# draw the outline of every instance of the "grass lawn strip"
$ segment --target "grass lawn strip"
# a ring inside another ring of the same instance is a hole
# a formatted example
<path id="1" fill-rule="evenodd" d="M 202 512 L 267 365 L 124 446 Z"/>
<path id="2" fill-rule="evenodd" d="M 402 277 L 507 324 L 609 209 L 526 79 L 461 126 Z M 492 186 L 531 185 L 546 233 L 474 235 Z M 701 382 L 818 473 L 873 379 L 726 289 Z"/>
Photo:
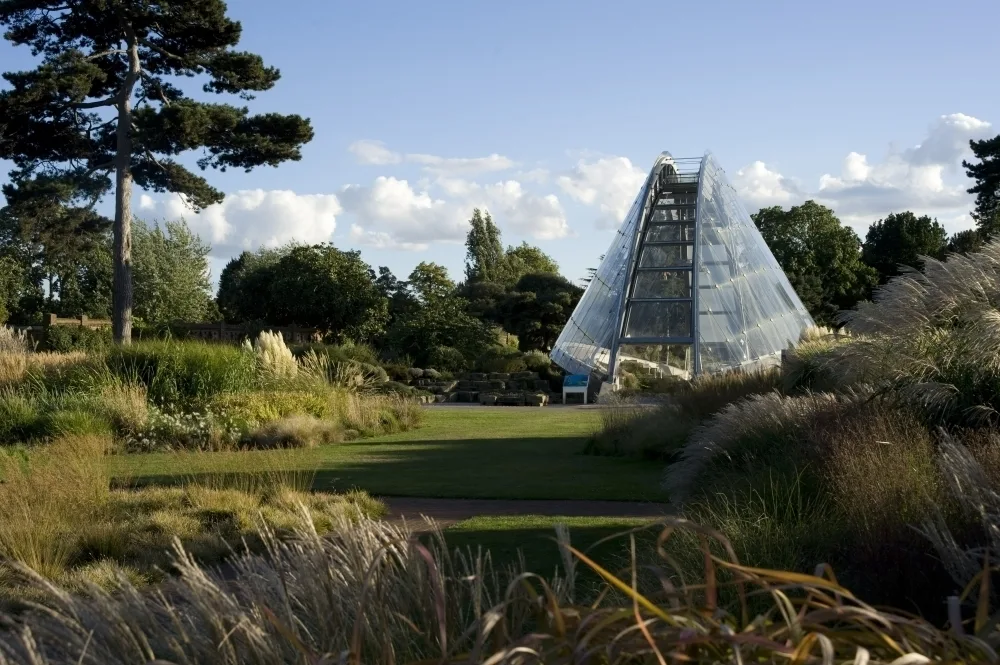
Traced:
<path id="1" fill-rule="evenodd" d="M 276 456 L 285 470 L 315 471 L 314 489 L 344 491 L 357 488 L 380 496 L 503 499 L 561 499 L 665 502 L 666 496 L 659 487 L 661 469 L 640 460 L 582 455 L 581 450 L 599 423 L 597 411 L 560 409 L 441 409 L 427 408 L 423 426 L 416 430 L 349 443 L 294 450 L 198 454 L 151 454 L 120 456 L 113 461 L 115 474 L 140 483 L 171 484 L 200 475 L 249 473 L 258 467 L 274 468 Z"/>

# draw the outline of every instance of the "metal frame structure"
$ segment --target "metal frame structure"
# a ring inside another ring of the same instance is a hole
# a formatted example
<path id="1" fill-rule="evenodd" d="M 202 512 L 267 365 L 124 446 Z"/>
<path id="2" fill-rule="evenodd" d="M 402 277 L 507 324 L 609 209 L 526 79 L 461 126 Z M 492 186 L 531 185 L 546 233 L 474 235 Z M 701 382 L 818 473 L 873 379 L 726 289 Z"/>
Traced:
<path id="1" fill-rule="evenodd" d="M 702 158 L 676 159 L 665 152 L 658 157 L 587 291 L 553 349 L 552 360 L 572 373 L 588 373 L 601 380 L 617 381 L 624 361 L 635 368 L 687 376 L 776 362 L 782 349 L 794 343 L 812 321 L 724 175 L 709 153 Z M 683 360 L 674 361 L 677 350 L 683 350 Z"/>

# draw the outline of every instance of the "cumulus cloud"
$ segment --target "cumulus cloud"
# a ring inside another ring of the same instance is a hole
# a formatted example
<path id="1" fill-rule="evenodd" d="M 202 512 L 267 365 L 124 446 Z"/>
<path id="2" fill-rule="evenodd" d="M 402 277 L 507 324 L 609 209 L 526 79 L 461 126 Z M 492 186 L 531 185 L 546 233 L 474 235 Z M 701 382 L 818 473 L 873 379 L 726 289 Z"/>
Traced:
<path id="1" fill-rule="evenodd" d="M 630 159 L 623 157 L 603 157 L 592 161 L 581 159 L 571 171 L 558 177 L 556 181 L 559 187 L 572 198 L 586 205 L 599 207 L 600 213 L 597 223 L 598 228 L 613 228 L 622 222 L 646 177 L 646 172 L 631 163 Z"/>
<path id="2" fill-rule="evenodd" d="M 569 234 L 569 227 L 560 200 L 553 194 L 540 196 L 527 192 L 518 181 L 509 180 L 487 185 L 456 178 L 442 178 L 432 183 L 449 198 L 433 197 L 426 188 L 415 188 L 407 181 L 389 177 L 378 177 L 371 187 L 351 185 L 340 191 L 340 198 L 346 212 L 358 219 L 351 229 L 351 238 L 357 242 L 375 247 L 418 250 L 426 248 L 431 242 L 462 242 L 468 230 L 468 220 L 474 207 L 487 208 L 502 228 L 537 239 L 551 239 L 564 237 Z"/>
<path id="3" fill-rule="evenodd" d="M 223 201 L 196 213 L 176 193 L 158 201 L 147 194 L 139 195 L 138 208 L 142 214 L 166 219 L 184 218 L 192 229 L 213 246 L 213 254 L 234 254 L 244 250 L 254 250 L 260 247 L 276 247 L 292 241 L 315 243 L 330 241 L 336 227 L 337 216 L 342 210 L 338 197 L 332 194 L 297 194 L 291 190 L 240 190 L 226 196 Z"/>
<path id="4" fill-rule="evenodd" d="M 351 238 L 358 242 L 378 247 L 418 250 L 425 249 L 431 241 L 459 242 L 464 239 L 467 225 L 467 217 L 460 206 L 432 196 L 426 191 L 416 191 L 408 181 L 391 177 L 379 176 L 371 186 L 349 185 L 342 189 L 339 197 L 345 211 L 358 220 L 352 225 Z"/>
<path id="5" fill-rule="evenodd" d="M 405 163 L 419 164 L 428 173 L 436 175 L 469 175 L 508 170 L 516 166 L 515 162 L 504 156 L 494 153 L 484 157 L 454 158 L 422 153 L 401 154 L 388 149 L 383 142 L 374 140 L 359 140 L 349 145 L 348 150 L 354 154 L 360 164 L 369 165 L 385 165 Z"/>
<path id="6" fill-rule="evenodd" d="M 817 190 L 811 192 L 803 189 L 762 162 L 755 162 L 736 173 L 733 183 L 750 210 L 767 205 L 793 205 L 812 198 L 834 209 L 844 222 L 863 232 L 871 222 L 890 213 L 905 210 L 936 216 L 949 231 L 971 227 L 968 209 L 972 206 L 972 197 L 965 191 L 969 185 L 960 166 L 962 159 L 969 155 L 969 140 L 990 137 L 994 132 L 990 123 L 965 114 L 957 113 L 939 117 L 928 129 L 926 137 L 917 145 L 903 150 L 891 149 L 881 161 L 871 161 L 867 155 L 856 152 L 848 153 L 842 163 L 839 174 L 826 173 L 820 177 Z"/>
<path id="7" fill-rule="evenodd" d="M 757 161 L 737 171 L 731 182 L 743 201 L 753 208 L 792 204 L 800 202 L 801 195 L 797 186 L 779 173 L 770 169 L 763 161 Z"/>

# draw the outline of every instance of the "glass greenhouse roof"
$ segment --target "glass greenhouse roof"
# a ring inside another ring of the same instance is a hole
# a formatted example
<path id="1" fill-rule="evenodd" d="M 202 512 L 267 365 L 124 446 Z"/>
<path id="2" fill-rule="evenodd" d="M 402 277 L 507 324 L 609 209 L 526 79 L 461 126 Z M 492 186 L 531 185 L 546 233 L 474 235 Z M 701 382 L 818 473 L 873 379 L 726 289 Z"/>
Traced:
<path id="1" fill-rule="evenodd" d="M 675 159 L 665 152 L 659 156 L 588 287 L 551 353 L 552 360 L 569 372 L 617 378 L 624 371 L 660 376 L 671 375 L 683 377 L 779 363 L 781 351 L 793 345 L 813 322 L 711 153 L 699 159 Z"/>

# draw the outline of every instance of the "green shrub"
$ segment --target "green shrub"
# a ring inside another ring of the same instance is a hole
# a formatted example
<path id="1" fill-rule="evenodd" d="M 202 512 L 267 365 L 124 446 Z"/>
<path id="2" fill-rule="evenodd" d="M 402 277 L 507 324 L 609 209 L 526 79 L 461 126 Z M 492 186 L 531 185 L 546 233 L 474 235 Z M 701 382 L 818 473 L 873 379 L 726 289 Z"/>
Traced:
<path id="1" fill-rule="evenodd" d="M 463 354 L 457 349 L 447 346 L 437 346 L 432 349 L 428 355 L 428 359 L 427 364 L 431 367 L 440 371 L 449 371 L 453 372 L 465 370 L 467 366 L 467 361 Z"/>
<path id="2" fill-rule="evenodd" d="M 202 403 L 216 395 L 251 390 L 255 379 L 255 357 L 240 348 L 229 345 L 194 342 L 157 341 L 135 343 L 128 346 L 115 346 L 107 355 L 107 365 L 114 374 L 127 381 L 136 381 L 144 386 L 151 401 L 161 405 L 189 405 Z"/>
<path id="3" fill-rule="evenodd" d="M 94 329 L 81 326 L 63 325 L 46 326 L 40 335 L 38 350 L 65 353 L 73 351 L 102 352 L 114 346 L 110 328 L 98 328 Z"/>

